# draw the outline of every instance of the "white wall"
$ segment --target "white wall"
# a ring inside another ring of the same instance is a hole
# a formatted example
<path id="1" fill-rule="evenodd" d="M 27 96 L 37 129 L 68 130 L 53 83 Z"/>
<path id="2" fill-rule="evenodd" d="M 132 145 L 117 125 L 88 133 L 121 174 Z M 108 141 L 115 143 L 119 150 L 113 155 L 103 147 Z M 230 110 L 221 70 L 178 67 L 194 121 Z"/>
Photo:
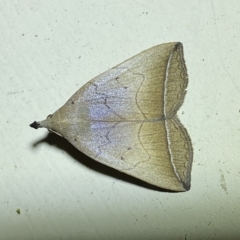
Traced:
<path id="1" fill-rule="evenodd" d="M 25 0 L 14 1 L 0 0 L 0 85 L 1 93 L 0 110 L 0 239 L 144 239 L 239 239 L 240 235 L 239 221 L 240 217 L 240 160 L 240 82 L 239 78 L 240 68 L 240 6 L 238 0 L 222 1 L 182 1 L 143 0 L 123 1 L 102 0 L 98 1 L 56 0 L 49 1 Z M 189 192 L 181 193 L 173 193 L 156 191 L 146 188 L 140 182 L 94 162 L 83 155 L 63 139 L 44 130 L 35 131 L 28 126 L 33 120 L 41 120 L 64 104 L 75 91 L 90 79 L 143 50 L 158 44 L 171 41 L 179 41 L 183 42 L 189 77 L 188 91 L 184 104 L 179 112 L 179 116 L 191 135 L 194 149 L 194 160 L 192 170 L 192 186 Z"/>

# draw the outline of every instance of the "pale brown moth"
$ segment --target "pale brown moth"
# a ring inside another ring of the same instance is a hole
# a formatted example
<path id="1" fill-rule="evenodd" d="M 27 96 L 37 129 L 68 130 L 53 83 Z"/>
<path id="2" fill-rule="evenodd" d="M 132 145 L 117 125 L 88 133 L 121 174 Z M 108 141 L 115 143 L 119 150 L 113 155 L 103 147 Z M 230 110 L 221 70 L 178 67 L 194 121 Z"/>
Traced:
<path id="1" fill-rule="evenodd" d="M 181 43 L 173 42 L 155 46 L 142 52 L 94 78 L 78 90 L 62 107 L 42 121 L 34 122 L 29 126 L 37 129 L 43 127 L 64 137 L 79 150 L 91 158 L 106 165 L 156 186 L 175 191 L 186 191 L 190 189 L 190 178 L 193 153 L 191 141 L 186 129 L 180 121 L 177 115 L 178 110 L 182 104 L 186 93 L 188 78 L 183 52 L 183 47 Z"/>

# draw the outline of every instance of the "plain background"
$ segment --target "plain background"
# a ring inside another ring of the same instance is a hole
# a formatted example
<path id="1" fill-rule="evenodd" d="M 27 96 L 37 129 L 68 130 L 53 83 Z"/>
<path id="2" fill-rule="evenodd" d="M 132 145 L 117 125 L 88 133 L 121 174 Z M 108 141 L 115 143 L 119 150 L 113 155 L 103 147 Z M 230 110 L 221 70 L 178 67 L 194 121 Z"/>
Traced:
<path id="1" fill-rule="evenodd" d="M 0 142 L 0 239 L 40 239 L 171 239 L 240 239 L 240 78 L 240 33 L 239 29 L 240 15 L 239 0 L 167 1 L 154 0 L 112 1 L 108 0 L 84 1 L 44 0 L 46 1 L 28 0 L 8 1 L 0 0 L 0 87 L 1 91 Z M 148 188 L 140 182 L 99 164 L 83 155 L 63 139 L 42 129 L 35 131 L 28 126 L 33 120 L 41 120 L 62 106 L 75 91 L 92 78 L 141 51 L 158 44 L 172 41 L 179 41 L 183 43 L 189 78 L 188 92 L 184 104 L 179 112 L 179 117 L 190 133 L 194 149 L 194 160 L 192 170 L 192 182 L 190 191 L 183 193 L 173 193 L 156 191 Z"/>

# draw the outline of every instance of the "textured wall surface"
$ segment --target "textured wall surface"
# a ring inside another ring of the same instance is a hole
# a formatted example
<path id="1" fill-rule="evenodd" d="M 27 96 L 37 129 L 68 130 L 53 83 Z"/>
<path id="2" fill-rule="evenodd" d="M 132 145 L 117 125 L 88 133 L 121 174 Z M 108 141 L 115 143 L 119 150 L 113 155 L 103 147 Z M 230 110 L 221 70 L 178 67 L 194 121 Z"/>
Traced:
<path id="1" fill-rule="evenodd" d="M 240 53 L 240 33 L 239 29 L 240 13 L 239 1 L 206 1 L 162 1 L 157 0 L 113 1 L 108 0 L 92 1 L 66 1 L 62 0 L 42 1 L 30 0 L 8 1 L 0 0 L 0 87 L 1 91 L 0 114 L 0 240 L 57 239 L 189 239 L 240 239 L 240 190 L 240 83 L 239 79 Z M 194 151 L 194 158 L 192 170 L 192 182 L 190 191 L 182 193 L 161 192 L 148 188 L 141 182 L 102 165 L 83 155 L 61 137 L 49 133 L 44 129 L 36 131 L 27 126 L 34 120 L 41 120 L 62 106 L 74 92 L 90 79 L 143 50 L 158 44 L 172 41 L 179 41 L 183 43 L 189 78 L 188 92 L 179 113 L 182 123 L 187 127 L 193 143 Z"/>

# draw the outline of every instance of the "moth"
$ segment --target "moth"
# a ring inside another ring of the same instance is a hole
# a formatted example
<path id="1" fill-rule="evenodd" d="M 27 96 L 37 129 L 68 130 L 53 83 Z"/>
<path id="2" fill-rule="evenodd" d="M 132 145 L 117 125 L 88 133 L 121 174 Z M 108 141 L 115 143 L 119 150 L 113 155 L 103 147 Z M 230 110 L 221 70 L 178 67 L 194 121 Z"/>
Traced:
<path id="1" fill-rule="evenodd" d="M 58 134 L 66 139 L 79 150 L 91 158 L 101 163 L 161 188 L 177 191 L 186 191 L 190 189 L 191 169 L 193 158 L 193 150 L 189 134 L 177 116 L 177 112 L 183 103 L 188 83 L 188 77 L 183 52 L 183 45 L 179 42 L 171 42 L 155 46 L 142 52 L 118 65 L 94 78 L 78 90 L 62 107 L 42 121 L 34 121 L 30 126 L 36 129 L 41 128 L 46 128 L 50 131 Z"/>

